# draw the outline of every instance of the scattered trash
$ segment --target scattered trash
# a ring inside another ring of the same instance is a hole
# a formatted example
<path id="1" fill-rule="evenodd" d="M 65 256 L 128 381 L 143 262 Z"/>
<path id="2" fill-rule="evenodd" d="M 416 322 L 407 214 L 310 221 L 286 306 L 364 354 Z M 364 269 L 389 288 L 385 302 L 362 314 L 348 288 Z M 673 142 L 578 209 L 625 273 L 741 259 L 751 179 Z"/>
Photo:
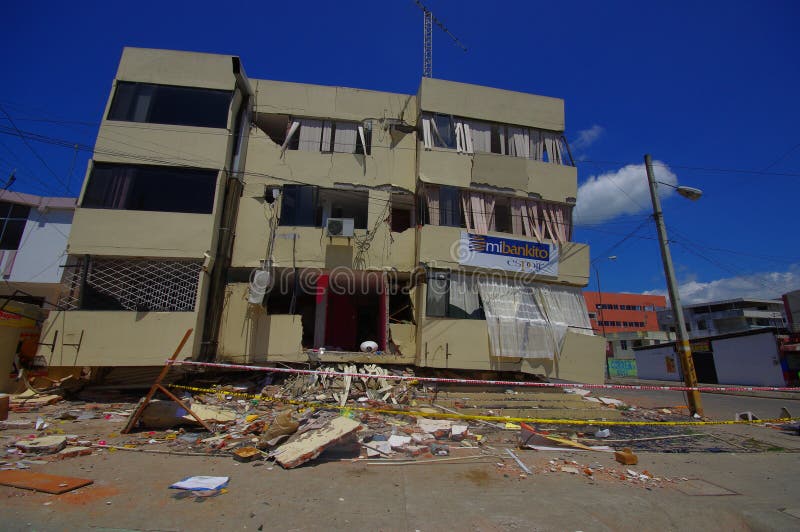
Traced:
<path id="1" fill-rule="evenodd" d="M 194 491 L 217 490 L 225 487 L 228 483 L 230 479 L 229 477 L 210 476 L 194 476 L 192 477 L 188 477 L 171 485 L 170 488 L 175 489 Z"/>
<path id="2" fill-rule="evenodd" d="M 610 437 L 610 430 L 608 429 L 603 429 L 596 431 L 595 434 L 594 434 L 596 438 L 606 438 Z"/>

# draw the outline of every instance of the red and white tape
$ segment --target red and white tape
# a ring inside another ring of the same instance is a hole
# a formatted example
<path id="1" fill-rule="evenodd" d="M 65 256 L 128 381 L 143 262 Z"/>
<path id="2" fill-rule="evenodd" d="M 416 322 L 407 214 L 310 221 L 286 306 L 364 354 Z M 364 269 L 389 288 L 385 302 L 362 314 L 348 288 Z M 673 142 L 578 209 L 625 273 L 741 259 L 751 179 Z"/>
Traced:
<path id="1" fill-rule="evenodd" d="M 315 375 L 393 380 L 456 384 L 502 386 L 548 388 L 610 389 L 628 390 L 669 391 L 728 392 L 732 391 L 743 392 L 762 391 L 777 392 L 800 392 L 800 388 L 794 387 L 722 386 L 702 386 L 696 387 L 676 386 L 640 385 L 623 385 L 543 382 L 465 379 L 451 378 L 427 377 L 408 375 L 373 375 L 361 373 L 282 368 L 220 363 L 214 363 L 191 361 L 167 361 L 167 364 L 184 365 L 225 369 L 256 371 L 275 373 Z"/>

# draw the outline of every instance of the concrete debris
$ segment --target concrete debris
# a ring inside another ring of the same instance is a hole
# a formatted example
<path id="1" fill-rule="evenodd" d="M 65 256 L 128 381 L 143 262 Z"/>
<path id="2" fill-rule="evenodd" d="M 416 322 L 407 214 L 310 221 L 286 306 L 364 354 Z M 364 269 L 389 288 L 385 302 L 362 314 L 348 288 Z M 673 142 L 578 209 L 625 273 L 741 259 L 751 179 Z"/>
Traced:
<path id="1" fill-rule="evenodd" d="M 56 453 L 63 449 L 66 446 L 67 440 L 66 436 L 44 436 L 42 437 L 19 441 L 16 443 L 16 447 L 24 452 L 29 453 L 52 454 Z"/>
<path id="2" fill-rule="evenodd" d="M 327 448 L 355 434 L 361 427 L 360 422 L 340 416 L 331 420 L 321 429 L 307 432 L 299 436 L 294 440 L 281 445 L 273 454 L 277 463 L 286 469 L 291 469 L 316 458 Z"/>

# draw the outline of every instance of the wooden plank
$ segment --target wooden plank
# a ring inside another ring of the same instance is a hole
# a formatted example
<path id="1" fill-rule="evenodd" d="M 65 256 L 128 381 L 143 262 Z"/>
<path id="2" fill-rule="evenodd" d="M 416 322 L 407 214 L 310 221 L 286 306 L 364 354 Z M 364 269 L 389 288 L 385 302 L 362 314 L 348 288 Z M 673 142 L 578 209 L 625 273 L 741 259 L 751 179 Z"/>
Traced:
<path id="1" fill-rule="evenodd" d="M 61 494 L 92 484 L 94 480 L 72 477 L 60 476 L 28 471 L 12 470 L 0 471 L 0 485 L 2 485 L 54 494 Z"/>

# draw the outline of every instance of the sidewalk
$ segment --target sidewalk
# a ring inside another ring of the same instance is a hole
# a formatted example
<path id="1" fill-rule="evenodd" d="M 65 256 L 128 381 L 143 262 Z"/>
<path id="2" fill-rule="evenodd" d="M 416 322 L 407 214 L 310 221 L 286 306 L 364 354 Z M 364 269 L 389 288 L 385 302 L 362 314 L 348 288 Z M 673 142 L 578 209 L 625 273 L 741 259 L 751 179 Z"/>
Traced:
<path id="1" fill-rule="evenodd" d="M 797 391 L 791 392 L 744 391 L 730 390 L 732 391 L 725 391 L 701 392 L 704 393 L 742 396 L 745 397 L 751 397 L 792 400 L 800 400 L 800 387 Z M 648 380 L 629 377 L 609 377 L 605 380 L 606 384 L 639 386 L 637 385 L 650 386 L 682 386 L 685 384 L 681 381 L 670 381 Z M 728 388 L 734 388 L 747 385 L 735 385 L 699 383 L 699 386 L 708 386 Z"/>

